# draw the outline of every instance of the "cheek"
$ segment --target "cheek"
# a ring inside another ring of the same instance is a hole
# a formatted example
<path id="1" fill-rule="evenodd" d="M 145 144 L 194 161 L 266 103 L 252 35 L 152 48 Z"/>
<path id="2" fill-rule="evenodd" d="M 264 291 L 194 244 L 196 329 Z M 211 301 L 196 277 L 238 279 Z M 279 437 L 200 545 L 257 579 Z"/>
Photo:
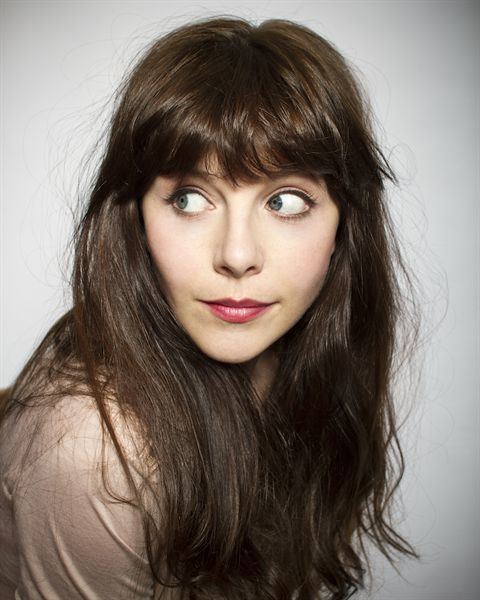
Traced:
<path id="1" fill-rule="evenodd" d="M 187 283 L 192 281 L 194 274 L 198 272 L 197 263 L 199 256 L 198 252 L 192 252 L 190 244 L 185 243 L 177 236 L 172 234 L 167 231 L 146 227 L 147 245 L 154 264 L 161 279 L 162 283 L 172 290 L 179 288 L 183 288 Z"/>
<path id="2" fill-rule="evenodd" d="M 311 300 L 317 295 L 321 288 L 329 267 L 330 259 L 334 249 L 334 241 L 328 236 L 319 241 L 318 238 L 309 242 L 307 239 L 304 244 L 298 245 L 291 249 L 283 263 L 286 266 L 282 270 L 284 282 L 299 294 L 306 296 L 307 302 Z"/>

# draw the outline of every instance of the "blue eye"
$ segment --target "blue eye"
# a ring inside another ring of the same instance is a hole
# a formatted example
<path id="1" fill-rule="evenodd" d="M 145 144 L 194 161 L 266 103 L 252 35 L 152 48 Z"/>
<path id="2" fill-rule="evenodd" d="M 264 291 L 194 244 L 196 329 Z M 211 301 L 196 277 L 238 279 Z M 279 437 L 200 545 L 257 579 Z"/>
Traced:
<path id="1" fill-rule="evenodd" d="M 286 190 L 278 192 L 267 201 L 274 208 L 273 212 L 277 212 L 277 208 L 288 215 L 287 217 L 279 214 L 280 218 L 290 219 L 295 218 L 300 218 L 310 213 L 310 209 L 316 202 L 308 195 L 303 192 L 295 190 Z M 305 205 L 310 207 L 308 210 L 304 210 Z"/>
<path id="2" fill-rule="evenodd" d="M 173 204 L 177 203 L 179 206 L 174 208 L 180 212 L 184 213 L 183 212 L 195 214 L 198 213 L 201 208 L 201 199 L 206 200 L 200 193 L 195 190 L 182 189 L 175 192 L 168 198 L 168 202 Z M 187 207 L 192 209 L 191 211 L 185 210 Z"/>

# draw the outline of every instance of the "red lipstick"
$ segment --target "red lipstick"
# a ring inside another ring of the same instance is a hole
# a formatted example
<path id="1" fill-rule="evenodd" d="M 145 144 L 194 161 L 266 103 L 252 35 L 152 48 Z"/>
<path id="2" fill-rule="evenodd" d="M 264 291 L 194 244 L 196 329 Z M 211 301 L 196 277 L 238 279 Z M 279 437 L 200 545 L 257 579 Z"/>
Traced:
<path id="1" fill-rule="evenodd" d="M 240 300 L 235 300 L 231 298 L 224 298 L 212 301 L 204 301 L 214 315 L 225 321 L 235 323 L 242 323 L 253 319 L 265 312 L 274 303 L 264 303 L 249 298 L 245 298 Z"/>

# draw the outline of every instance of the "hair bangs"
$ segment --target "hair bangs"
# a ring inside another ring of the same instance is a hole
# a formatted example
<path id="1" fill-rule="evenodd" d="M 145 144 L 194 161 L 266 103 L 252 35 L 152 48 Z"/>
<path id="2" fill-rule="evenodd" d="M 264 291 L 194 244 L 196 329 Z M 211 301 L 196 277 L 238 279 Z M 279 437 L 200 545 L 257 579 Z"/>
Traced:
<path id="1" fill-rule="evenodd" d="M 143 151 L 139 161 L 141 170 L 149 181 L 158 174 L 185 175 L 199 167 L 235 183 L 252 180 L 262 175 L 269 176 L 279 171 L 304 171 L 320 176 L 338 173 L 339 167 L 331 158 L 339 159 L 338 140 L 327 132 L 329 119 L 321 105 L 322 101 L 306 83 L 303 89 L 298 88 L 298 74 L 295 80 L 281 56 L 274 65 L 274 57 L 269 58 L 258 48 L 244 43 L 240 52 L 237 47 L 228 61 L 229 54 L 212 52 L 195 54 L 197 63 L 194 68 L 190 63 L 176 72 L 174 81 L 163 83 L 164 93 L 155 93 L 156 103 L 152 116 L 139 127 L 138 135 Z"/>

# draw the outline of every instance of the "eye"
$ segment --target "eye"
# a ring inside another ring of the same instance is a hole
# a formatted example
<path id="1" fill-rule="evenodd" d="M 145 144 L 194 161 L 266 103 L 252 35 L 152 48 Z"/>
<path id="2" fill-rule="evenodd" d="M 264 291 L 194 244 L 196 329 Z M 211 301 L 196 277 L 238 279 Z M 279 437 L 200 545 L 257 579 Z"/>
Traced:
<path id="1" fill-rule="evenodd" d="M 269 200 L 268 203 L 272 206 L 273 212 L 278 213 L 276 212 L 283 211 L 279 214 L 280 218 L 289 219 L 303 217 L 310 213 L 310 210 L 305 210 L 305 205 L 312 207 L 316 202 L 307 194 L 298 190 L 286 190 L 275 193 Z M 281 216 L 282 213 L 288 216 Z"/>
<path id="2" fill-rule="evenodd" d="M 175 192 L 168 197 L 167 201 L 173 205 L 176 210 L 182 213 L 198 213 L 202 208 L 202 201 L 205 205 L 207 202 L 203 195 L 196 190 L 183 188 Z"/>
<path id="3" fill-rule="evenodd" d="M 290 190 L 277 191 L 267 202 L 274 209 L 270 209 L 278 218 L 287 221 L 292 221 L 293 219 L 302 218 L 310 215 L 311 209 L 317 202 L 307 193 L 296 189 Z M 194 188 L 180 188 L 165 198 L 165 201 L 172 206 L 175 211 L 181 216 L 188 218 L 194 218 L 200 214 L 205 206 L 209 204 L 204 195 Z M 309 206 L 305 211 L 305 205 Z"/>

